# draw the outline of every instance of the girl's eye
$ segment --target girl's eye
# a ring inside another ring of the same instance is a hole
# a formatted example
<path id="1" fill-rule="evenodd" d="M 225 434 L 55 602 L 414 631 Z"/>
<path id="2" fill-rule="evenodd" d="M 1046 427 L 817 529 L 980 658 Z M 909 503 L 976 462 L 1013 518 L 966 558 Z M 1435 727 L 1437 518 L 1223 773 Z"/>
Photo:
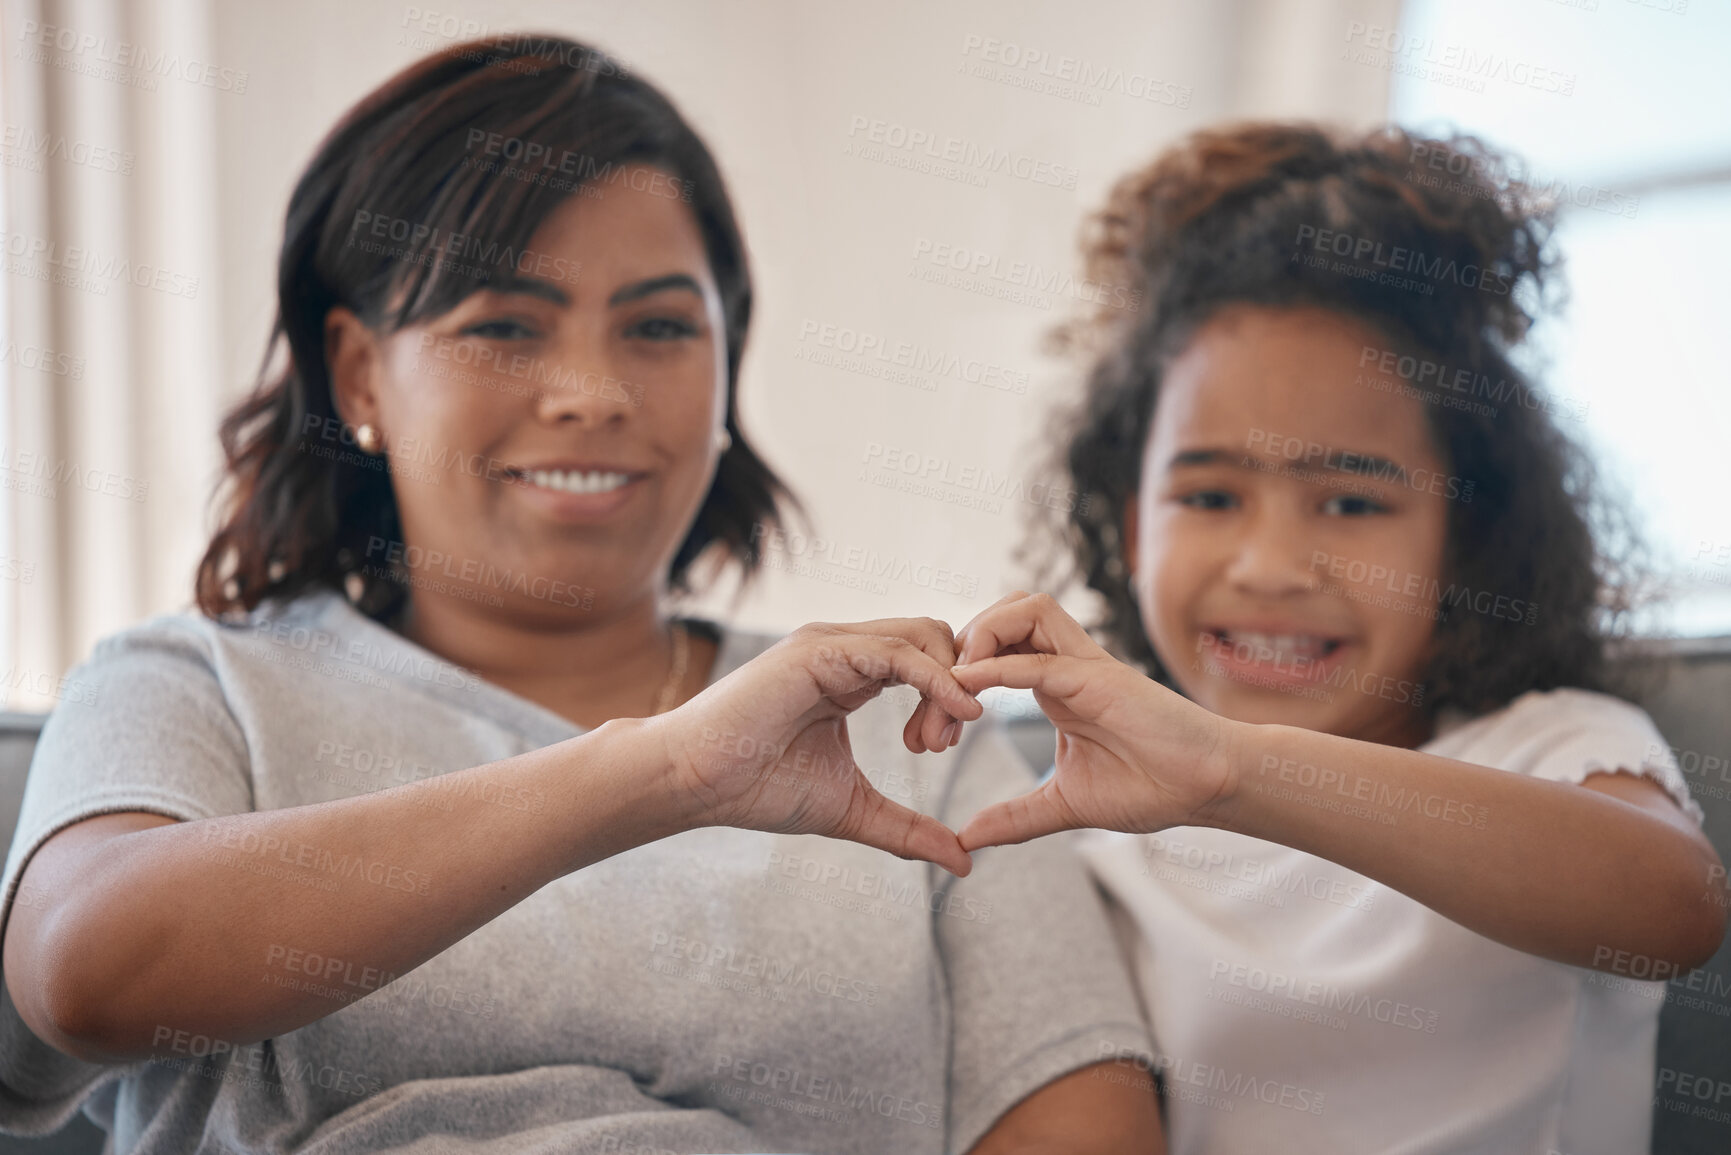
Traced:
<path id="1" fill-rule="evenodd" d="M 643 338 L 652 341 L 671 341 L 696 336 L 700 329 L 685 319 L 674 317 L 650 317 L 628 326 L 627 336 Z"/>
<path id="2" fill-rule="evenodd" d="M 522 321 L 512 318 L 497 318 L 478 322 L 466 327 L 461 331 L 465 335 L 470 335 L 490 339 L 512 340 L 535 336 L 534 330 Z"/>
<path id="3" fill-rule="evenodd" d="M 1231 494 L 1223 491 L 1211 490 L 1203 490 L 1181 495 L 1176 499 L 1179 504 L 1196 509 L 1209 510 L 1221 510 L 1236 507 L 1236 498 Z"/>
<path id="4" fill-rule="evenodd" d="M 1358 495 L 1345 494 L 1332 496 L 1324 504 L 1324 512 L 1346 516 L 1362 516 L 1370 514 L 1389 512 L 1389 507 L 1370 498 Z"/>

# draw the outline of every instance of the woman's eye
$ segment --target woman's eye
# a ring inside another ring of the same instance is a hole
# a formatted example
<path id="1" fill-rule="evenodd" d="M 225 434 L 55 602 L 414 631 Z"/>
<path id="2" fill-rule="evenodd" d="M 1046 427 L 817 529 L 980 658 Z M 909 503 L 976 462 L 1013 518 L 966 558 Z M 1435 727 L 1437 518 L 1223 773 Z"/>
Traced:
<path id="1" fill-rule="evenodd" d="M 1179 504 L 1192 508 L 1206 510 L 1220 510 L 1234 508 L 1237 499 L 1231 494 L 1223 491 L 1204 490 L 1182 495 L 1176 499 Z"/>
<path id="2" fill-rule="evenodd" d="M 1388 507 L 1372 499 L 1358 495 L 1336 495 L 1328 499 L 1324 504 L 1324 512 L 1345 516 L 1362 516 L 1370 514 L 1389 512 Z"/>
<path id="3" fill-rule="evenodd" d="M 500 318 L 478 322 L 466 327 L 461 331 L 465 335 L 470 335 L 490 339 L 512 340 L 535 336 L 534 330 L 522 321 L 510 318 Z"/>
<path id="4" fill-rule="evenodd" d="M 634 323 L 626 330 L 629 336 L 642 338 L 653 341 L 673 341 L 697 335 L 699 330 L 695 325 L 683 319 L 674 317 L 652 317 Z"/>

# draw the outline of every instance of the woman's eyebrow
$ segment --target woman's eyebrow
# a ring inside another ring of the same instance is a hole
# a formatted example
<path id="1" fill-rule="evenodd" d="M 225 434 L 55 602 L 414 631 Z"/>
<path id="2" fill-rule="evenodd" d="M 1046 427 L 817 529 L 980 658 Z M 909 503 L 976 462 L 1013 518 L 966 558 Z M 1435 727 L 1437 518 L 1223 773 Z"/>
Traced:
<path id="1" fill-rule="evenodd" d="M 610 307 L 628 303 L 659 292 L 675 289 L 687 290 L 700 297 L 704 295 L 701 287 L 692 276 L 682 273 L 674 273 L 651 278 L 624 286 L 615 291 L 607 300 Z"/>
<path id="2" fill-rule="evenodd" d="M 523 294 L 543 298 L 563 307 L 569 305 L 571 299 L 564 290 L 552 282 L 532 277 L 512 276 L 489 282 L 485 287 L 490 291 L 497 294 Z"/>

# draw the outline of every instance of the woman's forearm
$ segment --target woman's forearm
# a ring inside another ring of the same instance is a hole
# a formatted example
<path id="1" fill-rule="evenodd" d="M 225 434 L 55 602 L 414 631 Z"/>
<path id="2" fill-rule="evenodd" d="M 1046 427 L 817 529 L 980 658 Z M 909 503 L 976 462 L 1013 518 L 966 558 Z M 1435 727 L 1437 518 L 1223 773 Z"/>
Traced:
<path id="1" fill-rule="evenodd" d="M 638 722 L 617 720 L 580 737 L 505 760 L 348 799 L 153 827 L 108 838 L 81 860 L 36 956 L 63 1037 L 76 1041 L 78 1057 L 113 1062 L 145 1057 L 176 1030 L 240 1045 L 276 1035 L 323 1017 L 418 966 L 548 883 L 580 867 L 690 827 L 693 817 L 667 786 L 656 744 Z"/>
<path id="2" fill-rule="evenodd" d="M 1596 791 L 1421 753 L 1293 727 L 1234 723 L 1229 751 L 1236 788 L 1210 816 L 1209 824 L 1313 853 L 1394 888 L 1477 933 L 1524 951 L 1565 963 L 1607 969 L 1618 950 L 1687 969 L 1711 956 L 1724 929 L 1717 907 L 1701 902 L 1714 860 L 1710 847 L 1674 822 Z"/>

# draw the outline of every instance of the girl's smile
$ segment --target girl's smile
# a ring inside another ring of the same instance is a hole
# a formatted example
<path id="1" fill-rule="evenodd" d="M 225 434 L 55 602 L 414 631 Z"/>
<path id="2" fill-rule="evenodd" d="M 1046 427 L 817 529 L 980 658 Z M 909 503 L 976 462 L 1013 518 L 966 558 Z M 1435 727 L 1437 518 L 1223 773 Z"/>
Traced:
<path id="1" fill-rule="evenodd" d="M 1446 494 L 1406 483 L 1407 478 L 1447 474 L 1420 402 L 1363 385 L 1357 363 L 1367 343 L 1386 343 L 1379 333 L 1323 310 L 1235 306 L 1208 320 L 1169 365 L 1146 445 L 1139 491 L 1126 510 L 1125 537 L 1144 623 L 1159 659 L 1185 694 L 1218 713 L 1243 721 L 1285 723 L 1355 737 L 1409 745 L 1430 732 L 1421 687 L 1433 640 L 1433 617 L 1332 578 L 1328 562 L 1337 558 L 1411 576 L 1420 588 L 1432 589 L 1443 573 L 1449 506 Z M 1296 444 L 1318 448 L 1296 463 L 1284 448 Z"/>

